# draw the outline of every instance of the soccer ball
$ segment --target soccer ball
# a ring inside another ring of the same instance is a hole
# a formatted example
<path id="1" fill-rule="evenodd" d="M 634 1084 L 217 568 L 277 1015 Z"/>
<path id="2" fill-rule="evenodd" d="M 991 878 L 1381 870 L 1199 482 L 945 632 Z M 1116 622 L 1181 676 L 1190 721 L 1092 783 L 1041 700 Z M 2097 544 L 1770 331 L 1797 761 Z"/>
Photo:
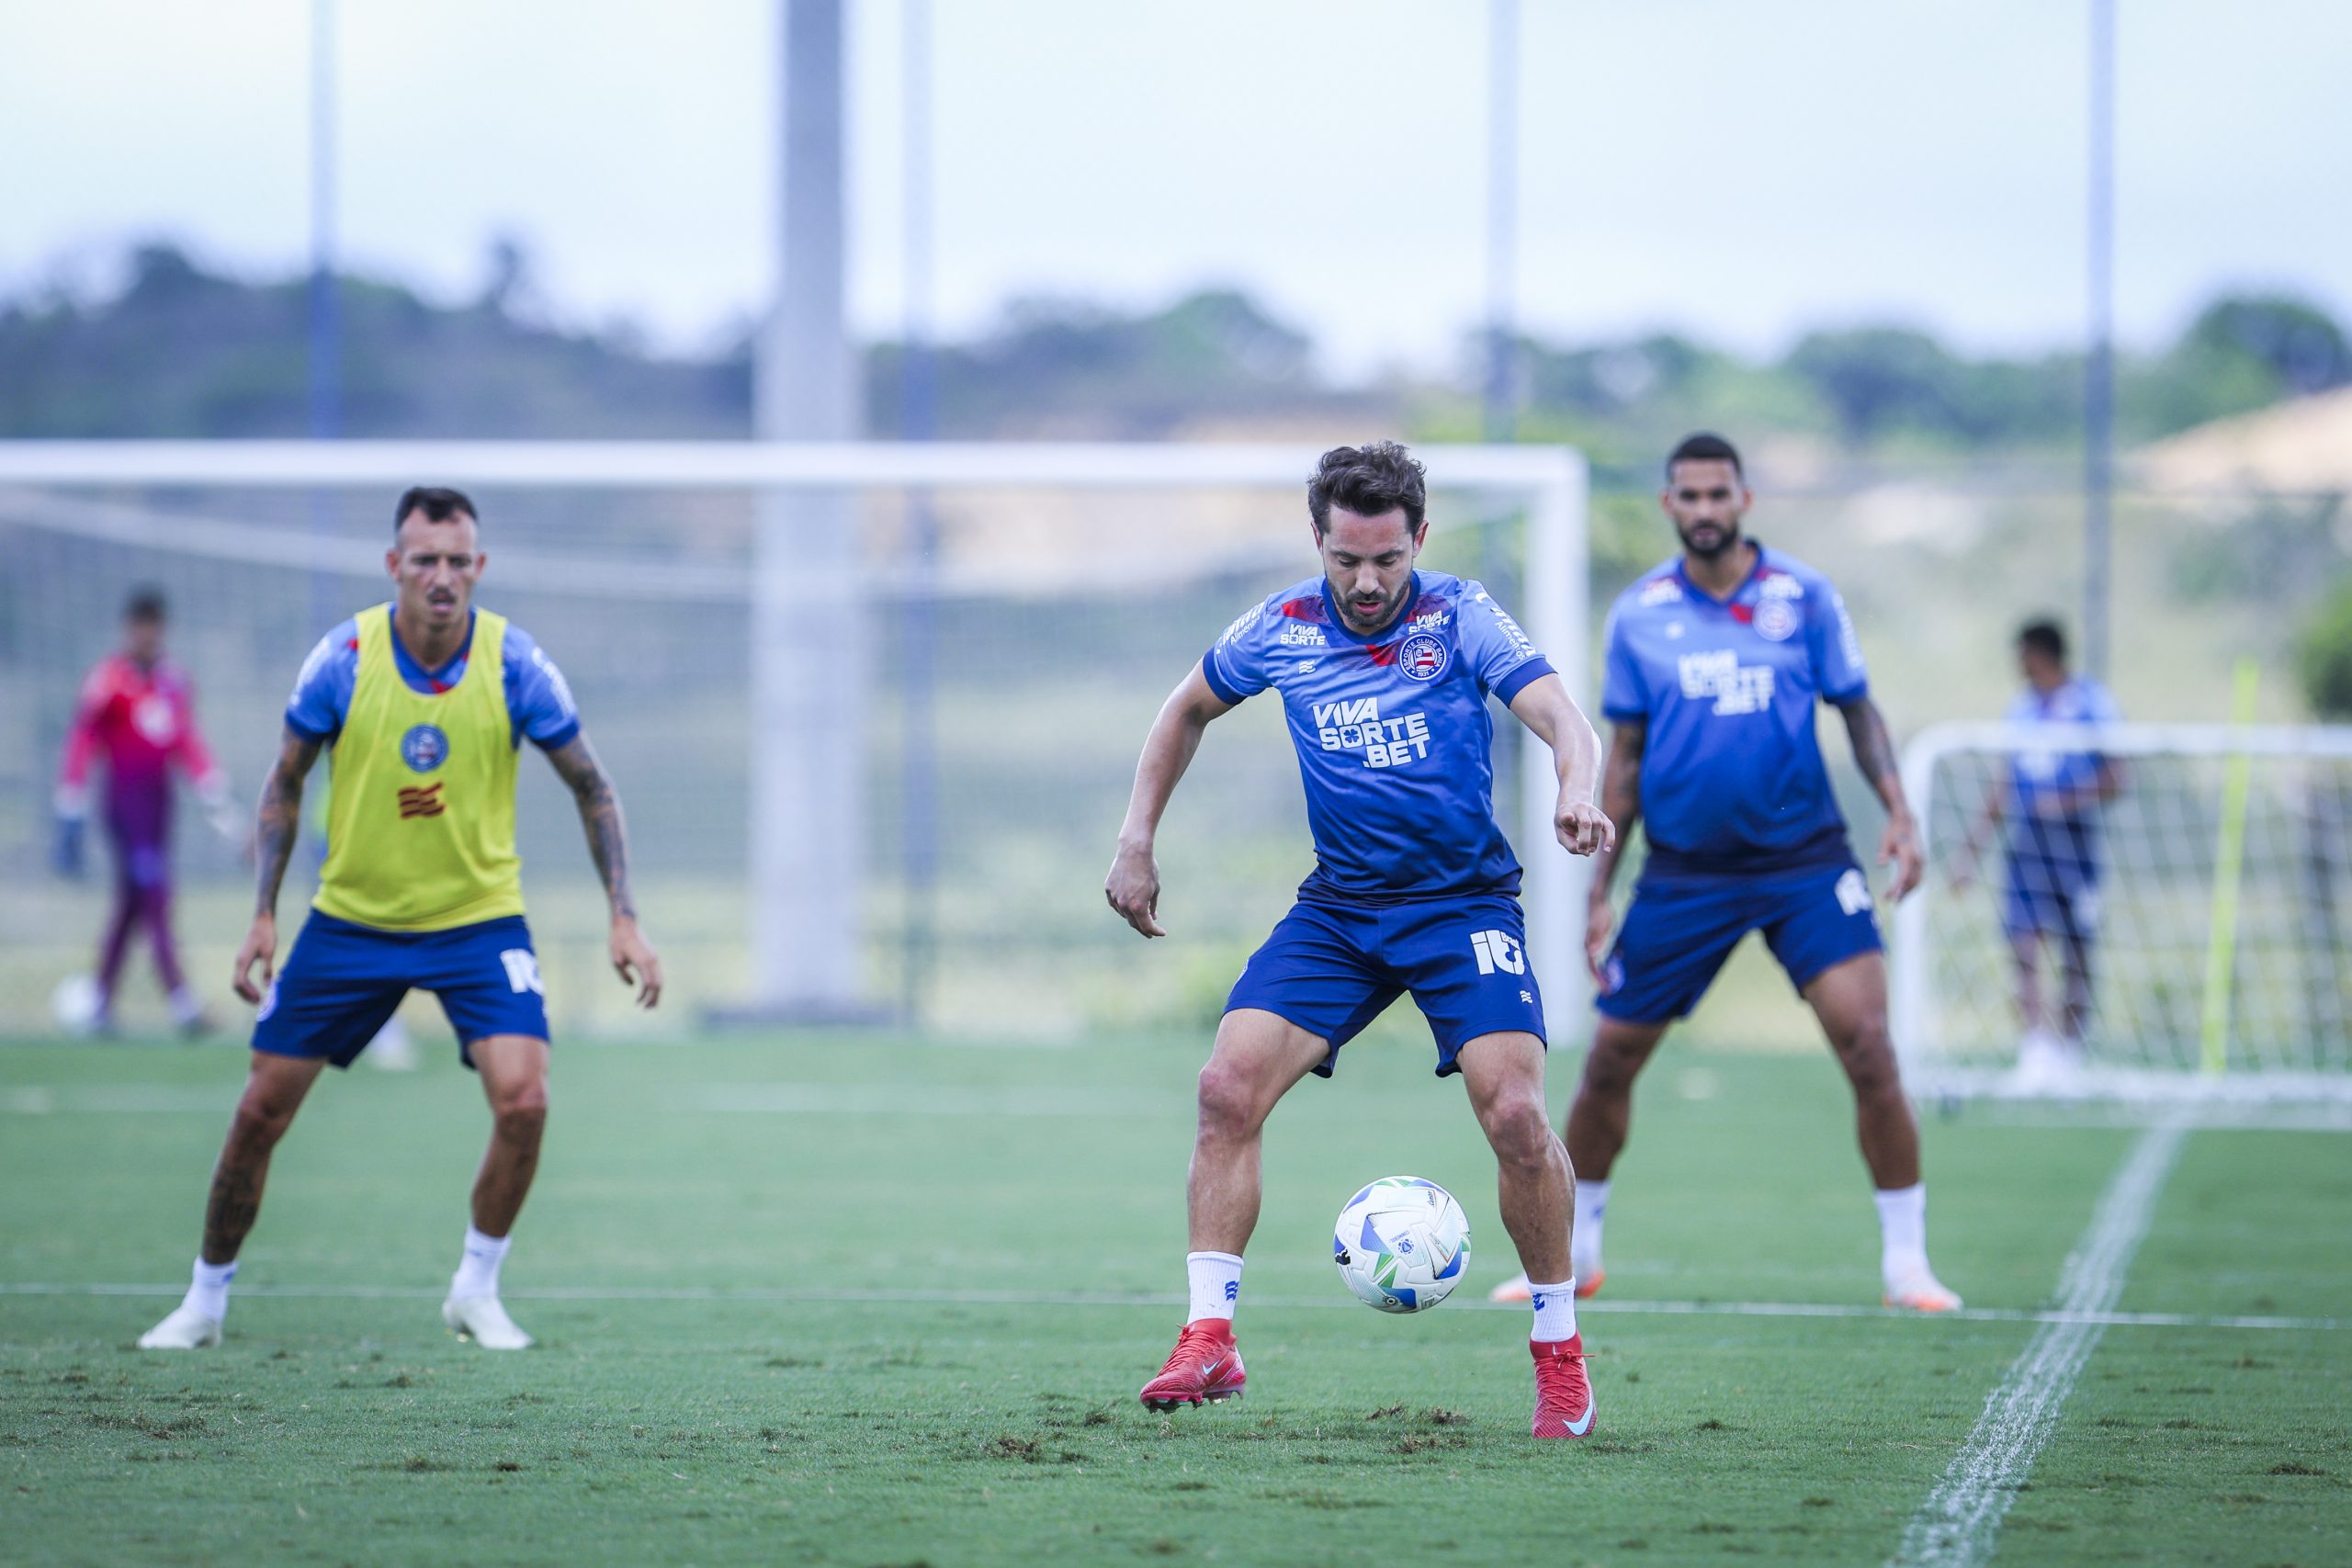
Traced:
<path id="1" fill-rule="evenodd" d="M 91 1034 L 96 1027 L 101 999 L 97 985 L 94 978 L 85 975 L 75 975 L 60 981 L 53 990 L 51 998 L 52 1019 L 61 1032 L 71 1036 L 82 1037 Z"/>
<path id="2" fill-rule="evenodd" d="M 1467 1216 L 1451 1194 L 1432 1181 L 1414 1177 L 1389 1177 L 1370 1183 L 1351 1198 L 1340 1213 L 1333 1235 L 1334 1259 L 1344 1283 L 1360 1301 L 1386 1313 L 1414 1313 L 1435 1306 L 1450 1294 L 1464 1275 L 1471 1252 Z"/>

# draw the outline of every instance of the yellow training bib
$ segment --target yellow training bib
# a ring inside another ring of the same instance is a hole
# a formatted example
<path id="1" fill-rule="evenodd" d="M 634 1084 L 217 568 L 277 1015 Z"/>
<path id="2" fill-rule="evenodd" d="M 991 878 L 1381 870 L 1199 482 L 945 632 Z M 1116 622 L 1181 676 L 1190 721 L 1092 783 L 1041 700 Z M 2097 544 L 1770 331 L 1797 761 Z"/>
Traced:
<path id="1" fill-rule="evenodd" d="M 439 694 L 414 692 L 400 675 L 393 649 L 390 604 L 359 614 L 356 679 L 348 712 L 330 755 L 329 851 L 314 908 L 334 918 L 392 931 L 435 931 L 524 912 L 514 835 L 517 757 L 503 688 L 504 617 L 477 609 L 467 667 L 454 688 Z"/>

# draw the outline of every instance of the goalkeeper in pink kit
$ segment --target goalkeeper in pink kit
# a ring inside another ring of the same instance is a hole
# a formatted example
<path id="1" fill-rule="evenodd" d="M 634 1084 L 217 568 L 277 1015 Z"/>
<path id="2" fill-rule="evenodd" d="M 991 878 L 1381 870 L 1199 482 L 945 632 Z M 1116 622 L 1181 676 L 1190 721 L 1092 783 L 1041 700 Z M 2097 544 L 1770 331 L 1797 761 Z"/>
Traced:
<path id="1" fill-rule="evenodd" d="M 215 828 L 232 838 L 236 833 L 226 783 L 195 724 L 192 686 L 185 672 L 162 656 L 166 607 L 160 592 L 141 589 L 125 604 L 123 649 L 98 662 L 85 681 L 66 744 L 56 796 L 57 831 L 52 862 L 62 875 L 79 875 L 82 868 L 94 764 L 104 759 L 104 782 L 97 798 L 116 863 L 114 901 L 100 943 L 94 1029 L 110 1030 L 119 975 L 134 932 L 146 926 L 175 1021 L 189 1033 L 209 1027 L 199 1000 L 185 981 L 170 922 L 170 843 L 175 766 L 191 779 Z"/>

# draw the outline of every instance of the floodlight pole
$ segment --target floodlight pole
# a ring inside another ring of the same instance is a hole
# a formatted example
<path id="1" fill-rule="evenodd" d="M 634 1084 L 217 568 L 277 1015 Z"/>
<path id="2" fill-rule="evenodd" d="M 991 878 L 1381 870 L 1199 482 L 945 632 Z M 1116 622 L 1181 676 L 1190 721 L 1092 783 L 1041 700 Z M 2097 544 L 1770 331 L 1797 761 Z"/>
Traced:
<path id="1" fill-rule="evenodd" d="M 908 491 L 909 555 L 915 588 L 902 623 L 904 788 L 902 829 L 906 901 L 899 1010 L 910 1023 L 921 1021 L 935 963 L 938 859 L 937 767 L 934 706 L 938 608 L 935 598 L 940 544 L 936 509 L 931 491 L 918 489 Z M 936 435 L 936 367 L 932 340 L 933 329 L 932 14 L 930 0 L 904 0 L 902 39 L 904 269 L 901 344 L 901 435 L 908 442 L 930 441 Z"/>
<path id="2" fill-rule="evenodd" d="M 764 493 L 759 502 L 751 612 L 752 702 L 750 836 L 752 1018 L 838 1022 L 869 1017 L 861 979 L 865 850 L 865 621 L 857 505 L 846 489 Z M 784 0 L 777 300 L 760 338 L 755 381 L 756 432 L 763 441 L 842 442 L 858 434 L 858 377 L 844 315 L 844 23 L 842 0 Z"/>
<path id="3" fill-rule="evenodd" d="M 2087 348 L 2085 389 L 2085 549 L 2083 650 L 2085 670 L 2096 679 L 2106 680 L 2109 667 L 2111 520 L 2114 469 L 2113 396 L 2114 392 L 2113 331 L 2115 107 L 2115 0 L 2090 0 L 2089 144 L 2087 191 Z"/>
<path id="4" fill-rule="evenodd" d="M 324 441 L 341 435 L 341 328 L 336 272 L 337 197 L 335 0 L 312 0 L 310 124 L 310 266 L 307 283 L 307 434 Z M 313 634 L 324 634 L 338 619 L 337 583 L 332 573 L 312 572 L 309 587 Z M 324 537 L 333 532 L 334 501 L 322 491 L 309 498 L 310 525 L 314 536 Z"/>

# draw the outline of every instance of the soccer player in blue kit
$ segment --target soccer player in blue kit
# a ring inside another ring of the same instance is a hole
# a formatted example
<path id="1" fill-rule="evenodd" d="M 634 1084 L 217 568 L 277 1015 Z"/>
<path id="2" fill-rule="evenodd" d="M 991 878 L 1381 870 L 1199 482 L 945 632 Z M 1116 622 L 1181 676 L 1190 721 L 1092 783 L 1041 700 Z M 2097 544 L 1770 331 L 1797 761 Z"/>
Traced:
<path id="1" fill-rule="evenodd" d="M 2007 821 L 2001 922 L 2012 947 L 2019 1012 L 2025 1030 L 2017 1066 L 2023 1087 L 2055 1087 L 2086 1065 L 2085 1034 L 2092 1006 L 2092 954 L 2100 921 L 2099 813 L 2121 788 L 2121 769 L 2113 759 L 2093 751 L 2058 750 L 2045 745 L 2020 750 L 2011 757 L 2006 788 L 1996 794 L 1966 835 L 1955 861 L 1952 883 L 1956 892 L 1970 885 L 1984 840 Z M 2004 715 L 2006 724 L 2019 728 L 2096 726 L 2120 722 L 2122 712 L 2104 684 L 2069 671 L 2064 629 L 2054 621 L 2038 618 L 2020 628 L 2016 646 L 2024 686 Z M 2064 996 L 2053 1032 L 2040 982 L 2040 953 L 2045 937 L 2054 947 Z"/>
<path id="2" fill-rule="evenodd" d="M 1344 1045 L 1408 989 L 1436 1036 L 1438 1076 L 1459 1075 L 1498 1161 L 1501 1216 L 1534 1286 L 1535 1437 L 1584 1438 L 1594 1420 L 1569 1269 L 1573 1172 L 1544 1111 L 1544 1020 L 1516 897 L 1521 870 L 1493 816 L 1490 694 L 1553 749 L 1559 784 L 1555 831 L 1571 853 L 1603 852 L 1613 836 L 1596 801 L 1599 740 L 1558 675 L 1480 585 L 1414 566 L 1426 535 L 1423 470 L 1400 445 L 1381 443 L 1325 453 L 1306 490 L 1323 573 L 1271 595 L 1235 622 L 1167 700 L 1147 739 L 1105 894 L 1111 906 L 1145 937 L 1161 936 L 1154 838 L 1164 809 L 1210 721 L 1270 686 L 1279 691 L 1302 771 L 1317 862 L 1292 910 L 1250 960 L 1233 989 L 1198 1085 L 1198 1122 L 1188 1184 L 1190 1314 L 1173 1352 L 1139 1397 L 1154 1410 L 1240 1394 L 1247 1377 L 1231 1332 L 1244 1250 L 1260 1213 L 1261 1126 L 1276 1102 L 1308 1073 L 1330 1077 Z"/>
<path id="3" fill-rule="evenodd" d="M 1573 1262 L 1581 1294 L 1602 1284 L 1600 1245 L 1612 1168 L 1629 1135 L 1633 1083 L 1671 1023 L 1694 1008 L 1739 940 L 1758 930 L 1795 987 L 1813 1009 L 1855 1093 L 1859 1138 L 1880 1213 L 1885 1304 L 1932 1313 L 1962 1305 L 1928 1268 L 1917 1128 L 1901 1086 L 1887 1024 L 1885 969 L 1868 878 L 1853 854 L 1826 776 L 1815 733 L 1816 702 L 1839 709 L 1859 765 L 1888 812 L 1878 861 L 1894 868 L 1886 897 L 1897 900 L 1918 885 L 1922 862 L 1892 741 L 1870 694 L 1860 644 L 1839 593 L 1818 571 L 1742 535 L 1741 520 L 1752 502 L 1736 450 L 1719 435 L 1690 436 L 1669 457 L 1662 502 L 1684 548 L 1621 593 L 1608 621 L 1602 710 L 1613 728 L 1601 800 L 1620 836 L 1645 821 L 1649 853 L 1614 946 L 1609 891 L 1619 857 L 1603 849 L 1590 892 L 1587 952 L 1600 992 L 1598 1029 L 1564 1130 L 1579 1180 Z M 1496 1288 L 1495 1300 L 1523 1296 L 1523 1279 Z"/>

